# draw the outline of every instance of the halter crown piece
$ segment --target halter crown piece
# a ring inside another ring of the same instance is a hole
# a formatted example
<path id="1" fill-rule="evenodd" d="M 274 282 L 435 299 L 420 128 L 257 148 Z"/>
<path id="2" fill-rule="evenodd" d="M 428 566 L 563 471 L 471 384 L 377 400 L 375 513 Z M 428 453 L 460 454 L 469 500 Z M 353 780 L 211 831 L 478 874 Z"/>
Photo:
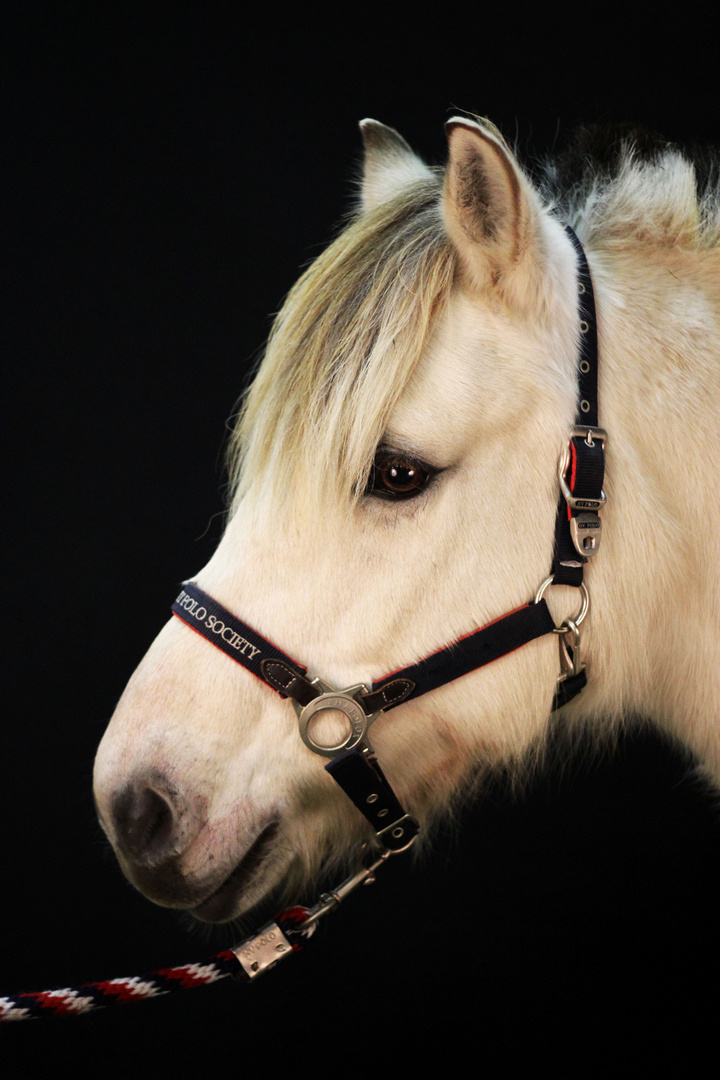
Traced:
<path id="1" fill-rule="evenodd" d="M 364 683 L 338 690 L 318 676 L 309 679 L 307 669 L 226 609 L 193 583 L 185 583 L 173 606 L 173 614 L 284 697 L 292 698 L 303 742 L 316 753 L 330 759 L 325 768 L 372 826 L 378 850 L 387 854 L 406 850 L 418 836 L 419 824 L 399 803 L 375 756 L 369 734 L 370 727 L 381 714 L 471 672 L 550 632 L 559 634 L 561 670 L 552 707 L 558 709 L 582 691 L 588 678 L 581 656 L 581 624 L 589 609 L 589 593 L 583 580 L 584 564 L 598 552 L 601 536 L 600 510 L 606 500 L 603 487 L 606 432 L 598 426 L 597 384 L 598 368 L 597 333 L 593 284 L 583 248 L 572 229 L 564 227 L 576 251 L 578 267 L 580 350 L 578 369 L 578 402 L 574 427 L 558 464 L 559 494 L 552 568 L 533 600 L 409 666 L 380 678 L 368 687 Z M 583 600 L 578 615 L 556 627 L 543 595 L 552 584 L 580 588 Z M 310 721 L 322 710 L 339 710 L 347 719 L 349 731 L 345 739 L 336 745 L 323 745 L 314 739 Z"/>
<path id="2" fill-rule="evenodd" d="M 550 632 L 559 635 L 561 672 L 555 690 L 553 710 L 563 706 L 584 689 L 588 678 L 581 656 L 581 624 L 589 611 L 589 595 L 583 577 L 585 563 L 598 552 L 601 536 L 600 510 L 606 500 L 602 487 L 607 433 L 598 426 L 597 389 L 598 355 L 594 294 L 586 256 L 573 230 L 565 226 L 578 260 L 580 352 L 578 370 L 578 402 L 575 423 L 558 465 L 559 494 L 552 568 L 533 600 L 402 670 L 390 673 L 372 684 L 336 689 L 319 677 L 310 679 L 304 667 L 193 584 L 186 582 L 172 608 L 173 614 L 292 703 L 298 716 L 301 738 L 312 751 L 330 759 L 325 768 L 371 824 L 375 839 L 359 869 L 311 908 L 295 907 L 281 913 L 253 936 L 210 958 L 207 963 L 164 969 L 131 979 L 117 979 L 58 990 L 0 998 L 0 1021 L 52 1015 L 77 1015 L 101 1006 L 132 1001 L 212 982 L 231 974 L 242 981 L 250 981 L 304 945 L 320 919 L 360 886 L 373 881 L 375 872 L 390 855 L 410 848 L 419 833 L 418 822 L 403 809 L 376 760 L 368 732 L 371 725 L 381 714 L 460 677 Z M 551 585 L 567 585 L 581 590 L 582 603 L 578 614 L 556 628 L 543 595 Z M 323 745 L 314 739 L 310 725 L 315 714 L 328 709 L 341 711 L 348 721 L 349 735 L 338 745 Z"/>

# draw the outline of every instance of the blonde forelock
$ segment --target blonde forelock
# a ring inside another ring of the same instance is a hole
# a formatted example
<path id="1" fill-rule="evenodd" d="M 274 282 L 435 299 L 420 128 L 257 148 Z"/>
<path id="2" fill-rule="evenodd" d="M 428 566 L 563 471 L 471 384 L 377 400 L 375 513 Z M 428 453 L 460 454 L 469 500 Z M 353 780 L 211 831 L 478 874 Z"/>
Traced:
<path id="1" fill-rule="evenodd" d="M 439 207 L 441 180 L 434 177 L 412 185 L 400 196 L 353 221 L 303 274 L 290 292 L 273 325 L 263 361 L 244 403 L 231 441 L 230 460 L 236 500 L 257 492 L 261 497 L 284 498 L 291 491 L 306 508 L 329 496 L 349 505 L 363 489 L 376 449 L 394 405 L 414 370 L 434 318 L 449 291 L 454 273 L 454 257 L 443 228 Z"/>

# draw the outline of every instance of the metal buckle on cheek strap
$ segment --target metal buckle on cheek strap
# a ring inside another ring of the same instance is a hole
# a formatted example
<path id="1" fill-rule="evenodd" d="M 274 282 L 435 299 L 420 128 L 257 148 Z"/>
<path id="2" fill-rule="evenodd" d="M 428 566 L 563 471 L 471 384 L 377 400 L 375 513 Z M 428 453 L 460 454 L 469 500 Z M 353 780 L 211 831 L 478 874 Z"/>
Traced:
<path id="1" fill-rule="evenodd" d="M 382 846 L 382 850 L 390 854 L 400 853 L 410 848 L 417 838 L 419 831 L 418 821 L 410 814 L 405 814 L 376 833 L 376 838 Z"/>
<path id="2" fill-rule="evenodd" d="M 602 534 L 602 524 L 599 513 L 606 502 L 605 492 L 601 488 L 598 498 L 573 494 L 565 478 L 571 458 L 571 441 L 581 437 L 589 449 L 594 449 L 596 442 L 601 444 L 603 451 L 608 437 L 605 429 L 589 425 L 576 425 L 572 430 L 569 441 L 559 459 L 558 466 L 558 478 L 563 498 L 571 509 L 571 516 L 569 525 L 572 542 L 577 552 L 586 559 L 591 558 L 599 550 Z"/>
<path id="3" fill-rule="evenodd" d="M 583 437 L 590 447 L 593 445 L 595 440 L 600 441 L 604 448 L 608 438 L 607 431 L 603 428 L 586 424 L 581 424 L 573 427 L 570 438 Z"/>

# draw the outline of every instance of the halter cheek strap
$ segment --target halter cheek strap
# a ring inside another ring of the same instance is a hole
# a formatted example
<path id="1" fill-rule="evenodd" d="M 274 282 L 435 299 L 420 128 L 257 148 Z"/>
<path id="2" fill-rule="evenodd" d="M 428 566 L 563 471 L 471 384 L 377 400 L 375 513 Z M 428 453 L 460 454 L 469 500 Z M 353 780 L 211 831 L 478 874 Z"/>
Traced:
<path id="1" fill-rule="evenodd" d="M 583 569 L 587 560 L 597 553 L 601 536 L 599 510 L 606 500 L 603 490 L 605 431 L 598 427 L 598 343 L 596 311 L 592 278 L 582 245 L 571 228 L 566 225 L 565 230 L 574 247 L 577 259 L 577 281 L 580 346 L 577 377 L 578 389 L 575 423 L 567 449 L 559 463 L 560 494 L 557 512 L 552 577 L 553 584 L 579 587 L 583 580 Z"/>

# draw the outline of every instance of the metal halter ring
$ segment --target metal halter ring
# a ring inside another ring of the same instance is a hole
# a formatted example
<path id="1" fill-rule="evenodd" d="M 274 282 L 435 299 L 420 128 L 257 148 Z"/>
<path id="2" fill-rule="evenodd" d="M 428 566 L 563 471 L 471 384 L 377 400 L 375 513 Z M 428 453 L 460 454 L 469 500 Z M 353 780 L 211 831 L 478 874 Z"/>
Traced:
<path id="1" fill-rule="evenodd" d="M 577 627 L 583 622 L 588 613 L 590 606 L 590 599 L 588 589 L 584 582 L 577 586 L 565 586 L 568 587 L 576 587 L 581 590 L 582 598 L 582 603 L 579 613 L 570 621 Z M 551 575 L 543 581 L 538 590 L 535 597 L 535 604 L 539 603 L 548 587 L 553 583 L 553 575 Z M 554 628 L 553 632 L 556 634 L 566 634 L 568 631 L 568 622 L 563 622 L 562 626 Z"/>
<path id="2" fill-rule="evenodd" d="M 368 715 L 356 698 L 357 693 L 367 692 L 367 686 L 361 684 L 338 690 L 318 677 L 311 682 L 324 692 L 303 707 L 293 700 L 293 704 L 299 720 L 299 732 L 302 740 L 309 749 L 324 757 L 333 758 L 343 751 L 357 747 L 373 750 L 367 731 L 382 710 Z M 314 739 L 309 727 L 311 720 L 320 712 L 326 710 L 340 711 L 348 721 L 350 730 L 346 737 L 339 743 L 331 745 L 321 744 Z"/>

